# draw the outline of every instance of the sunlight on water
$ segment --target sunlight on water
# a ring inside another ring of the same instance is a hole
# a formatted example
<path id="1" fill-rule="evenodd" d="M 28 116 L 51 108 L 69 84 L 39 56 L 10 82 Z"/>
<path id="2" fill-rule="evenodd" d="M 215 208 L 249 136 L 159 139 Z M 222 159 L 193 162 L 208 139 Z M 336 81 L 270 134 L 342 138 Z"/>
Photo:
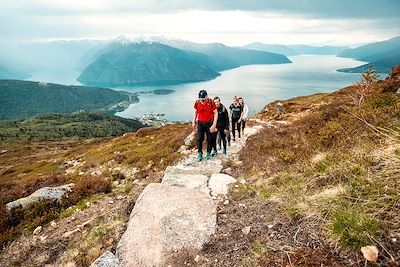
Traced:
<path id="1" fill-rule="evenodd" d="M 181 120 L 186 121 L 191 120 L 193 112 L 193 104 L 200 89 L 206 89 L 210 97 L 219 96 L 223 104 L 228 106 L 235 95 L 244 97 L 251 114 L 258 112 L 267 104 L 278 99 L 287 99 L 297 96 L 314 94 L 320 92 L 331 92 L 352 84 L 360 79 L 360 74 L 342 73 L 336 71 L 336 69 L 346 67 L 354 67 L 364 63 L 359 61 L 331 56 L 302 55 L 290 57 L 294 64 L 264 65 L 250 65 L 222 72 L 221 76 L 214 80 L 204 82 L 176 85 L 114 88 L 115 90 L 138 91 L 160 89 L 171 89 L 177 91 L 169 95 L 156 95 L 148 94 L 140 96 L 140 102 L 132 105 L 124 111 L 115 114 L 122 117 L 129 118 L 145 113 L 153 112 L 164 113 L 169 120 Z"/>

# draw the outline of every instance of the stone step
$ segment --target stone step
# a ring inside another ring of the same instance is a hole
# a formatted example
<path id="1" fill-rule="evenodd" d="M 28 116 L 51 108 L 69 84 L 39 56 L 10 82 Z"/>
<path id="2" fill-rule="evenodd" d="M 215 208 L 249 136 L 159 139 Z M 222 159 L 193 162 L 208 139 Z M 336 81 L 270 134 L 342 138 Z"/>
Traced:
<path id="1" fill-rule="evenodd" d="M 165 260 L 169 253 L 186 248 L 189 249 L 201 249 L 204 243 L 208 241 L 212 234 L 214 234 L 216 225 L 216 207 L 210 196 L 203 192 L 193 189 L 183 188 L 158 184 L 149 184 L 139 197 L 134 208 L 131 213 L 126 232 L 123 235 L 117 246 L 117 255 L 122 266 L 130 267 L 137 266 L 164 266 Z"/>
<path id="2" fill-rule="evenodd" d="M 166 173 L 163 178 L 161 185 L 176 186 L 185 188 L 196 189 L 207 194 L 210 194 L 210 190 L 208 187 L 208 177 L 204 175 L 184 174 L 176 174 Z"/>

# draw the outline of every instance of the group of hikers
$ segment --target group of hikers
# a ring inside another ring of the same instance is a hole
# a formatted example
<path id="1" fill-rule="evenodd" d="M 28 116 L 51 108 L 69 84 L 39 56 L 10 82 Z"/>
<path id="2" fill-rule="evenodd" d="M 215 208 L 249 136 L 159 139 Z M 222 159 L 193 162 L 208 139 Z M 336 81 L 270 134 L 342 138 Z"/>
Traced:
<path id="1" fill-rule="evenodd" d="M 222 154 L 227 155 L 227 145 L 230 146 L 231 138 L 231 132 L 233 137 L 232 141 L 236 142 L 236 132 L 237 130 L 239 139 L 244 133 L 245 125 L 248 118 L 248 114 L 249 110 L 242 97 L 234 96 L 231 105 L 229 106 L 229 110 L 221 103 L 221 99 L 217 96 L 212 99 L 210 98 L 205 90 L 200 90 L 194 105 L 194 112 L 192 124 L 193 128 L 197 128 L 197 143 L 198 151 L 197 160 L 200 161 L 203 159 L 203 142 L 206 134 L 207 138 L 207 153 L 204 159 L 208 160 L 218 154 L 217 149 L 217 142 L 220 150 L 222 141 Z"/>

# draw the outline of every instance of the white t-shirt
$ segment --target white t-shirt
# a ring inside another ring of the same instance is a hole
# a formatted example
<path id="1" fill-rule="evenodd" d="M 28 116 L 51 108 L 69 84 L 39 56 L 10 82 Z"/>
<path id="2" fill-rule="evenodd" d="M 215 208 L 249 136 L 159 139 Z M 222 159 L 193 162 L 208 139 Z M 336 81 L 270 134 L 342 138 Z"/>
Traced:
<path id="1" fill-rule="evenodd" d="M 245 104 L 244 103 L 243 110 L 243 119 L 245 119 L 245 121 L 248 117 L 249 110 L 247 105 Z"/>

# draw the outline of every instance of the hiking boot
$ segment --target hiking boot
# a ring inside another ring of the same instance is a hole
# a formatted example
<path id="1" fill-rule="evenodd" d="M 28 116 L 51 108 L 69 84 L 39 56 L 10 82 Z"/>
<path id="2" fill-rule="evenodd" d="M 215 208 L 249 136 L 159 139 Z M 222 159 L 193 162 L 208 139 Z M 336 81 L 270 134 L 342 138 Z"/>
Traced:
<path id="1" fill-rule="evenodd" d="M 206 160 L 210 160 L 211 158 L 211 154 L 209 153 L 207 153 L 205 158 Z"/>
<path id="2" fill-rule="evenodd" d="M 227 150 L 225 149 L 224 148 L 222 153 L 225 155 L 227 155 Z"/>
<path id="3" fill-rule="evenodd" d="M 198 153 L 197 157 L 197 161 L 201 161 L 203 158 L 202 153 Z"/>
<path id="4" fill-rule="evenodd" d="M 212 158 L 213 157 L 217 155 L 217 151 L 214 149 L 212 149 L 211 154 Z"/>

